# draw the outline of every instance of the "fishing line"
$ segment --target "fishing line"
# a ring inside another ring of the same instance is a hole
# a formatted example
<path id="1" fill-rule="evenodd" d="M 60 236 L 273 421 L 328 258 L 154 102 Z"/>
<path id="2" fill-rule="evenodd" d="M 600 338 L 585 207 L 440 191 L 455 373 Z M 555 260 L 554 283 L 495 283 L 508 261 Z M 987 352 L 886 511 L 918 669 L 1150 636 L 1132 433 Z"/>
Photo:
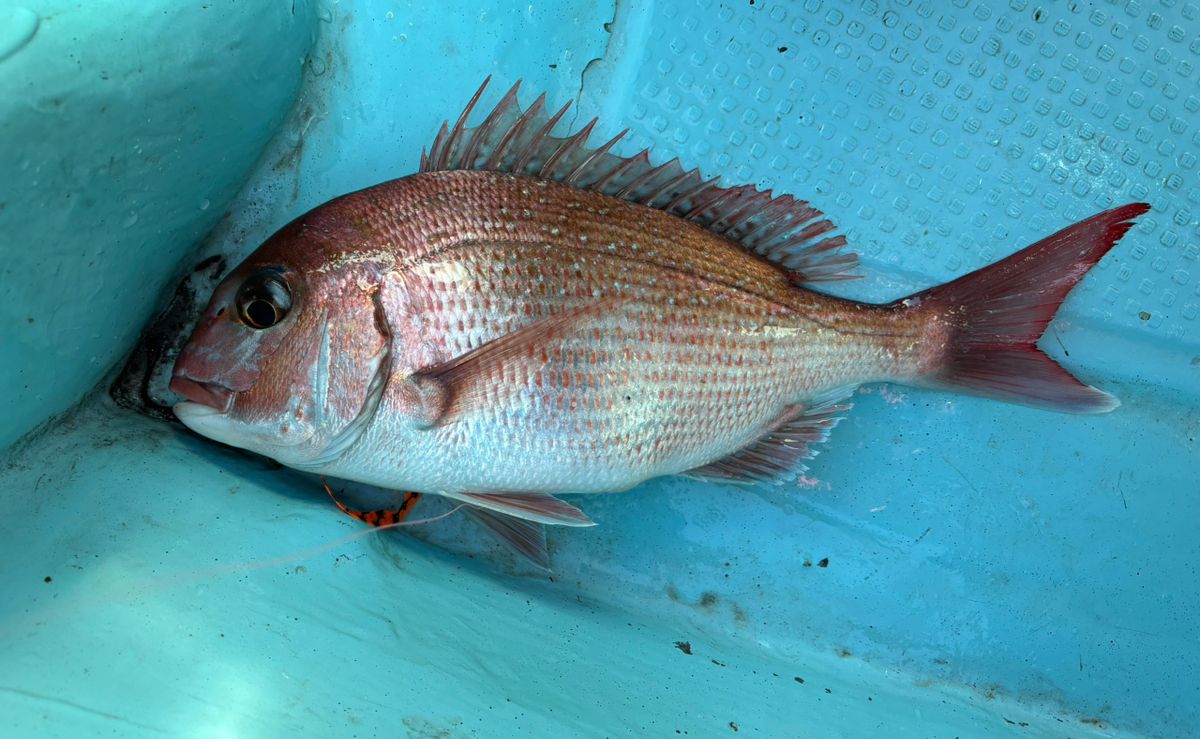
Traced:
<path id="1" fill-rule="evenodd" d="M 104 606 L 133 601 L 137 598 L 172 588 L 199 583 L 227 575 L 255 571 L 297 562 L 386 530 L 432 523 L 446 519 L 466 507 L 466 503 L 460 503 L 446 512 L 425 518 L 401 521 L 381 526 L 365 528 L 328 543 L 271 557 L 165 575 L 144 583 L 123 587 L 119 585 L 96 584 L 91 595 L 56 603 L 51 607 L 25 613 L 25 619 L 5 618 L 0 622 L 0 635 L 11 637 L 35 627 L 43 627 L 51 622 Z"/>

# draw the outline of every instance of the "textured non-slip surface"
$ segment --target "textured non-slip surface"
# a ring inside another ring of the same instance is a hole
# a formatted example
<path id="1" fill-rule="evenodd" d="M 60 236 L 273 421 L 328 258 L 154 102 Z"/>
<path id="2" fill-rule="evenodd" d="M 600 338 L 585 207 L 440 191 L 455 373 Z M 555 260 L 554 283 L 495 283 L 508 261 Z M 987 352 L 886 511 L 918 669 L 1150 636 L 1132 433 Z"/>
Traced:
<path id="1" fill-rule="evenodd" d="M 1145 330 L 1148 337 L 1199 346 L 1200 275 L 1194 274 L 1200 251 L 1200 182 L 1196 175 L 1200 144 L 1200 5 L 1191 2 L 1129 3 L 931 2 L 667 2 L 646 11 L 619 4 L 626 53 L 600 62 L 585 78 L 585 99 L 614 126 L 633 125 L 636 145 L 650 145 L 733 181 L 761 183 L 812 198 L 850 230 L 852 244 L 889 271 L 937 282 L 988 263 L 1043 235 L 1099 210 L 1127 201 L 1148 200 L 1155 210 L 1138 228 L 1139 241 L 1113 254 L 1087 284 L 1088 298 L 1073 301 L 1071 315 L 1103 320 L 1109 327 Z"/>

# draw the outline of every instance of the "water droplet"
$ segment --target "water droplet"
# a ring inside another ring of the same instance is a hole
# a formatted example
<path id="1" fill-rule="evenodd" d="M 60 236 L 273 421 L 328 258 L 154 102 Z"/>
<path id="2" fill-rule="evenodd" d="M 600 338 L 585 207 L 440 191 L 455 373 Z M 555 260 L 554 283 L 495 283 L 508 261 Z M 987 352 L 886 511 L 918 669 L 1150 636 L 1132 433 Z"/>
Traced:
<path id="1" fill-rule="evenodd" d="M 198 206 L 201 211 L 206 211 L 210 206 L 210 201 L 207 199 L 203 199 Z"/>
<path id="2" fill-rule="evenodd" d="M 385 13 L 385 19 L 388 20 L 392 20 L 395 16 L 394 12 L 390 11 L 389 11 Z"/>
<path id="3" fill-rule="evenodd" d="M 130 211 L 124 219 L 122 223 L 123 227 L 127 228 L 131 227 L 137 223 L 138 219 L 138 215 L 136 211 Z"/>

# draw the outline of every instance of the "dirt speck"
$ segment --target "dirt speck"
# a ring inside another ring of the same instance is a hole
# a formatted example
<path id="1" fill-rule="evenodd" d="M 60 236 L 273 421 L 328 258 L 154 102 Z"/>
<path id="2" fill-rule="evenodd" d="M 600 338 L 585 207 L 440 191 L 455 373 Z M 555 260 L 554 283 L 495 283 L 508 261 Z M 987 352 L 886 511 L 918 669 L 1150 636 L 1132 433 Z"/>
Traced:
<path id="1" fill-rule="evenodd" d="M 714 593 L 710 591 L 702 593 L 698 602 L 697 605 L 702 608 L 711 608 L 717 604 L 719 600 L 718 596 Z"/>
<path id="2" fill-rule="evenodd" d="M 1150 312 L 1144 311 L 1139 311 L 1138 316 L 1141 320 L 1146 321 L 1150 320 L 1152 316 Z"/>
<path id="3" fill-rule="evenodd" d="M 1098 718 L 1091 717 L 1087 718 L 1081 718 L 1080 722 L 1084 724 L 1094 726 L 1098 728 L 1103 728 L 1104 724 L 1102 720 Z"/>
<path id="4" fill-rule="evenodd" d="M 693 653 L 691 644 L 687 641 L 676 641 L 673 645 L 683 653 L 687 655 L 692 655 Z"/>
<path id="5" fill-rule="evenodd" d="M 836 652 L 839 657 L 843 658 L 847 658 L 852 656 L 852 652 L 848 649 L 844 647 L 840 647 Z"/>
<path id="6" fill-rule="evenodd" d="M 779 46 L 781 47 L 777 47 L 777 51 L 780 53 L 785 53 L 789 50 L 787 46 Z"/>
<path id="7" fill-rule="evenodd" d="M 463 722 L 461 718 L 456 717 L 446 718 L 429 718 L 417 715 L 410 715 L 402 719 L 407 735 L 411 739 L 458 739 L 467 735 L 460 727 Z"/>
<path id="8" fill-rule="evenodd" d="M 734 732 L 738 732 L 739 728 L 736 722 L 730 720 L 729 725 L 730 729 Z"/>
<path id="9" fill-rule="evenodd" d="M 829 564 L 829 558 L 823 558 L 817 562 L 817 566 L 821 568 L 827 568 Z"/>
<path id="10" fill-rule="evenodd" d="M 805 559 L 802 563 L 804 567 L 812 567 L 813 564 L 811 560 L 807 559 Z"/>
<path id="11" fill-rule="evenodd" d="M 804 678 L 795 675 L 794 680 L 797 684 L 799 684 L 803 685 L 805 682 Z"/>
<path id="12" fill-rule="evenodd" d="M 52 582 L 52 577 L 48 575 L 44 577 L 43 582 L 47 584 L 53 583 Z"/>

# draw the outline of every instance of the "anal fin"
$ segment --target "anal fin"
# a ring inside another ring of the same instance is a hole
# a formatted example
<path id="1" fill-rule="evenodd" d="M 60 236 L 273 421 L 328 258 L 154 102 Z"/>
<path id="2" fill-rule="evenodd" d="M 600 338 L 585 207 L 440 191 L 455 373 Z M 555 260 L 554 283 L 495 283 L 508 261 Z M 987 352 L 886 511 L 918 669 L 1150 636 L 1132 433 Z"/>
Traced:
<path id="1" fill-rule="evenodd" d="M 841 421 L 841 415 L 852 406 L 847 399 L 854 388 L 840 388 L 815 398 L 807 403 L 789 406 L 768 428 L 767 432 L 753 443 L 726 457 L 685 473 L 687 476 L 710 480 L 749 482 L 764 481 L 779 481 L 786 475 L 797 475 L 805 471 L 804 461 L 817 455 L 816 445 L 827 440 L 833 428 Z"/>

